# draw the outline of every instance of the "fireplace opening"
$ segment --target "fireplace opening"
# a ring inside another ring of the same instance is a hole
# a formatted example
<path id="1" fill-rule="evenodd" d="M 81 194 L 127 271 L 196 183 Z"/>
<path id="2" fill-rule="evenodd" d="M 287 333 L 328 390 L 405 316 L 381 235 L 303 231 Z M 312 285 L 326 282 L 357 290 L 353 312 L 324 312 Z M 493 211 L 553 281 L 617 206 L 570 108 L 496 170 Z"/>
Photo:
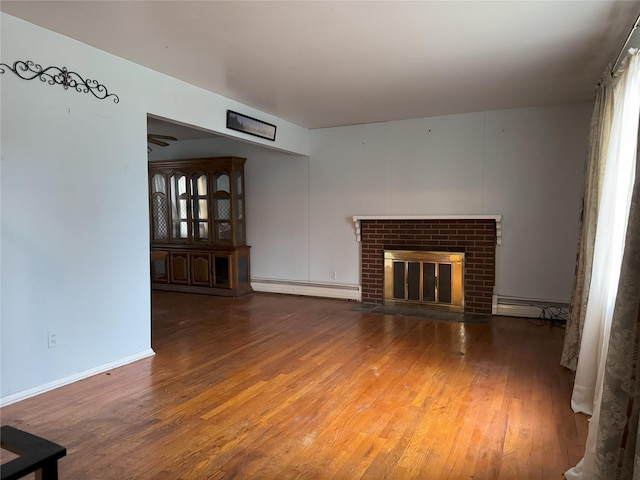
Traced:
<path id="1" fill-rule="evenodd" d="M 407 250 L 384 250 L 384 265 L 383 304 L 388 305 L 421 306 L 455 312 L 464 312 L 464 272 L 465 254 L 458 252 L 419 251 Z"/>

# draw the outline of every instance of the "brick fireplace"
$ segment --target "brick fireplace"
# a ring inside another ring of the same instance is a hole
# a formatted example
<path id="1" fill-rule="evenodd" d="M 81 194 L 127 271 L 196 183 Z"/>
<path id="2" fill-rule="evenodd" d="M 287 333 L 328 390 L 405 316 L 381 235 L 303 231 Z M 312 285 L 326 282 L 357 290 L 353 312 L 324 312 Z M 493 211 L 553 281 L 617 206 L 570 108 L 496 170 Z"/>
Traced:
<path id="1" fill-rule="evenodd" d="M 466 261 L 464 269 L 464 291 L 465 299 L 464 312 L 475 314 L 492 314 L 493 291 L 495 283 L 495 253 L 496 245 L 501 243 L 501 215 L 457 215 L 455 216 L 354 216 L 357 237 L 361 242 L 361 286 L 363 303 L 383 304 L 384 250 L 416 250 L 464 252 Z"/>

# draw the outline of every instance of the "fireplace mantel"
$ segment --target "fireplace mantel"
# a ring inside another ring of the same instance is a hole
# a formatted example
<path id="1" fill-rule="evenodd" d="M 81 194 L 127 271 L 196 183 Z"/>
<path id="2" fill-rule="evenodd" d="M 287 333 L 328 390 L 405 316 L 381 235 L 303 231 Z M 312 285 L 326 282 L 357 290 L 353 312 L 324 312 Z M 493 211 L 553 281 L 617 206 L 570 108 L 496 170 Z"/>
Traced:
<path id="1" fill-rule="evenodd" d="M 495 220 L 496 224 L 496 245 L 502 245 L 502 231 L 501 227 L 502 215 L 483 215 L 463 214 L 461 215 L 372 215 L 352 216 L 355 225 L 357 242 L 361 242 L 361 221 L 374 220 L 446 220 Z"/>

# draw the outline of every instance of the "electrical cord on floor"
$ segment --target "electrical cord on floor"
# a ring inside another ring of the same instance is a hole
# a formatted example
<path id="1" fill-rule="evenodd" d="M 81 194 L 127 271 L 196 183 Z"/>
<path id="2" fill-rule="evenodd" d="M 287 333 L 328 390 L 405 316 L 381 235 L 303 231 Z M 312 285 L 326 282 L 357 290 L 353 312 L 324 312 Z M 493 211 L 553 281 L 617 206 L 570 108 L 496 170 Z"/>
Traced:
<path id="1" fill-rule="evenodd" d="M 565 328 L 567 319 L 568 312 L 564 308 L 556 306 L 542 306 L 538 305 L 536 306 L 542 310 L 537 320 L 529 320 L 529 322 L 537 326 L 542 326 L 549 325 L 551 329 L 552 327 Z"/>
<path id="2" fill-rule="evenodd" d="M 540 317 L 546 323 L 548 322 L 550 327 L 553 328 L 553 327 L 564 328 L 567 323 L 567 317 L 568 313 L 565 309 L 561 307 L 551 306 L 540 307 L 541 310 L 539 319 Z"/>

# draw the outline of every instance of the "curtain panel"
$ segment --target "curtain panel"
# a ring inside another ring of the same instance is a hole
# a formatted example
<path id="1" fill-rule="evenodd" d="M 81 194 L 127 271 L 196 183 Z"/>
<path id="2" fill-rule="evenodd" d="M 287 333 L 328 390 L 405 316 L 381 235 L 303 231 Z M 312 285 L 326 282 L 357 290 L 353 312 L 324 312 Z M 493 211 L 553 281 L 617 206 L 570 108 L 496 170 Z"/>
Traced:
<path id="1" fill-rule="evenodd" d="M 577 466 L 564 473 L 567 479 L 640 479 L 640 458 L 636 452 L 638 429 L 638 403 L 636 381 L 638 349 L 638 306 L 640 295 L 640 273 L 639 254 L 640 228 L 638 222 L 638 189 L 636 161 L 638 144 L 638 127 L 640 112 L 640 58 L 636 49 L 628 57 L 614 79 L 614 107 L 598 214 L 591 278 L 577 361 L 575 381 L 571 403 L 573 410 L 591 415 L 584 456 Z"/>
<path id="2" fill-rule="evenodd" d="M 577 361 L 586 311 L 587 301 L 591 279 L 591 275 L 598 211 L 602 188 L 602 183 L 613 113 L 613 81 L 609 65 L 596 88 L 594 109 L 591 120 L 589 153 L 586 163 L 581 212 L 579 226 L 579 235 L 574 283 L 571 299 L 569 316 L 566 327 L 561 362 L 563 366 L 575 371 L 577 366 Z"/>
<path id="3" fill-rule="evenodd" d="M 634 471 L 634 466 L 640 466 L 640 456 L 638 440 L 638 423 L 640 411 L 640 368 L 638 362 L 638 356 L 640 349 L 640 184 L 636 171 L 636 180 L 627 233 L 617 298 L 611 328 L 610 341 L 603 382 L 603 392 L 600 410 L 600 416 L 595 443 L 594 468 L 594 478 L 599 480 L 618 479 L 630 479 L 640 477 L 640 471 Z"/>

